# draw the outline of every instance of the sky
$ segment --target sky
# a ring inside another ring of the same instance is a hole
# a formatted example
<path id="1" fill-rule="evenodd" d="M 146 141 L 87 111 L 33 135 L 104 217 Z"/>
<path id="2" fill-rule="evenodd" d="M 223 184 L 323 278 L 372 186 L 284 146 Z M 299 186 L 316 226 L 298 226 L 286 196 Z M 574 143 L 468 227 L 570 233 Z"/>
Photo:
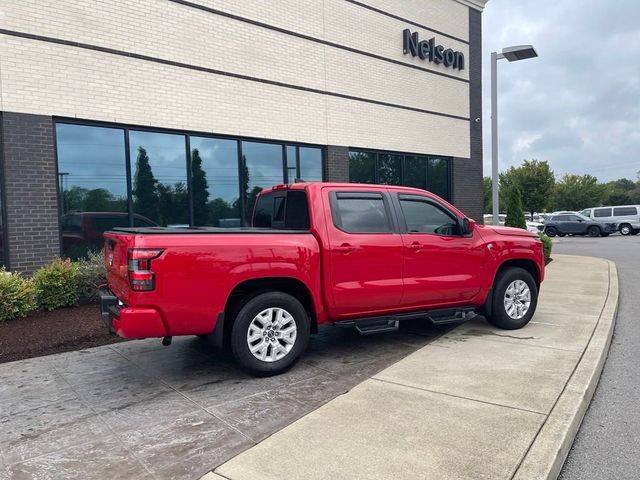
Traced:
<path id="1" fill-rule="evenodd" d="M 498 61 L 498 97 L 499 167 L 501 171 L 528 159 L 547 160 L 558 178 L 567 173 L 592 174 L 603 182 L 625 177 L 635 180 L 640 167 L 640 0 L 489 0 L 483 14 L 483 107 L 484 173 L 491 175 L 490 53 L 507 46 L 529 44 L 534 45 L 540 57 L 511 63 L 504 59 Z"/>

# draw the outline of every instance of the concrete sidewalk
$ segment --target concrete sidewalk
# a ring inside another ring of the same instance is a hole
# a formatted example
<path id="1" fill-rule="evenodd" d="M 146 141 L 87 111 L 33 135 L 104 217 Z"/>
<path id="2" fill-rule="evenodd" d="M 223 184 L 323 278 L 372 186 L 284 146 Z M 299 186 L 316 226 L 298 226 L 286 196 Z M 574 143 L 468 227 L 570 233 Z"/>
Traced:
<path id="1" fill-rule="evenodd" d="M 207 479 L 225 478 L 233 480 L 303 479 L 537 479 L 556 478 L 595 388 L 609 345 L 616 313 L 618 294 L 617 275 L 614 263 L 601 259 L 557 255 L 548 268 L 536 315 L 528 326 L 518 331 L 504 331 L 491 328 L 483 319 L 467 323 L 400 361 L 219 467 Z"/>

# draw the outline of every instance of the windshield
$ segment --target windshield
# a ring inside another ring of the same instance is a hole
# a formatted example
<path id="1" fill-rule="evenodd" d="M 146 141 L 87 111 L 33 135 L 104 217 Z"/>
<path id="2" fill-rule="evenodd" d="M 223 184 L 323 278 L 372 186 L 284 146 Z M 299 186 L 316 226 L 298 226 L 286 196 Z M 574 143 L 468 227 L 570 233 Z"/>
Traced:
<path id="1" fill-rule="evenodd" d="M 591 221 L 591 219 L 590 218 L 585 216 L 581 214 L 577 214 L 576 216 L 580 219 L 587 221 Z"/>

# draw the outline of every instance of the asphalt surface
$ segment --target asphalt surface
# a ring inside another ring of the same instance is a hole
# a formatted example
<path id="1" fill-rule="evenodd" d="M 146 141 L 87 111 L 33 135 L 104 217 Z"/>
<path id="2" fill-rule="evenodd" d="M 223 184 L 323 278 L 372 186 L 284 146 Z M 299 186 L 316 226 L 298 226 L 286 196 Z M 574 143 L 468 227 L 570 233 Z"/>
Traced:
<path id="1" fill-rule="evenodd" d="M 638 313 L 640 309 L 640 235 L 624 237 L 616 235 L 606 238 L 566 237 L 554 244 L 553 251 L 558 253 L 599 257 L 606 258 L 615 262 L 618 270 L 620 290 L 618 317 L 610 350 L 599 384 L 559 478 L 563 480 L 584 479 L 610 479 L 623 480 L 640 478 L 640 325 Z"/>

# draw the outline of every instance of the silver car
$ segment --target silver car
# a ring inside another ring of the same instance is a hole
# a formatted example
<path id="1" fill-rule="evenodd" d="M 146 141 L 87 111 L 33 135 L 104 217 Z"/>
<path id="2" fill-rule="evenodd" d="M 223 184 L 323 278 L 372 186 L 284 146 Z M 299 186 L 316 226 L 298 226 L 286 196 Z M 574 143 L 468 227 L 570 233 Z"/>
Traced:
<path id="1" fill-rule="evenodd" d="M 579 212 L 583 215 L 599 222 L 617 223 L 619 232 L 623 235 L 637 235 L 640 231 L 640 205 L 624 205 L 622 206 L 617 206 L 595 207 L 586 209 Z"/>

